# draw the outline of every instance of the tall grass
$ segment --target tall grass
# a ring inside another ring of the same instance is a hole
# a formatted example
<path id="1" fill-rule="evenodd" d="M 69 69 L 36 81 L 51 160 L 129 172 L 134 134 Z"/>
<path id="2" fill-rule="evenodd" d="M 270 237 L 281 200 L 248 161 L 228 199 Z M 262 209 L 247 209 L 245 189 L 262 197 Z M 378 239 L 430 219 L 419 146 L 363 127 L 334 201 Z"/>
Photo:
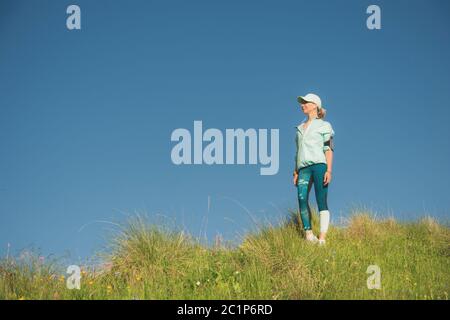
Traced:
<path id="1" fill-rule="evenodd" d="M 110 248 L 101 256 L 104 262 L 100 268 L 86 267 L 82 270 L 81 289 L 67 290 L 66 279 L 57 271 L 62 269 L 57 261 L 43 262 L 36 257 L 4 259 L 0 262 L 0 299 L 7 299 L 448 299 L 450 280 L 450 232 L 448 226 L 441 225 L 431 218 L 425 218 L 418 221 L 398 223 L 394 218 L 378 219 L 366 213 L 354 214 L 344 227 L 330 227 L 326 246 L 322 247 L 306 242 L 303 237 L 298 214 L 290 211 L 290 217 L 277 225 L 267 225 L 245 235 L 238 247 L 226 244 L 208 247 L 182 230 L 174 230 L 150 223 L 141 217 L 133 218 L 124 225 L 110 243 Z M 367 289 L 368 265 L 377 265 L 381 270 L 381 289 Z M 313 211 L 313 224 L 317 229 L 317 212 Z"/>

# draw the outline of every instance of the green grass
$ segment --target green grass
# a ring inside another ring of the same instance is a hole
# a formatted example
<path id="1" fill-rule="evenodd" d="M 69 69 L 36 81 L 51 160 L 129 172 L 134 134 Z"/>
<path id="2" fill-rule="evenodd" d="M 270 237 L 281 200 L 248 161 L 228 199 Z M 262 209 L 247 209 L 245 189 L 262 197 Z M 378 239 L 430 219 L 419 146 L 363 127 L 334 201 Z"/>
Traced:
<path id="1" fill-rule="evenodd" d="M 303 240 L 297 214 L 291 213 L 292 218 L 277 225 L 266 225 L 245 235 L 239 246 L 224 245 L 209 247 L 182 231 L 175 231 L 149 223 L 141 217 L 136 217 L 123 226 L 111 241 L 109 249 L 101 257 L 106 262 L 100 270 L 89 267 L 83 268 L 80 291 L 66 289 L 66 279 L 60 276 L 61 265 L 56 261 L 41 261 L 34 255 L 23 258 L 3 258 L 0 263 L 0 299 L 443 299 L 448 300 L 450 279 L 450 227 L 439 224 L 429 217 L 413 222 L 398 222 L 393 219 L 377 219 L 368 214 L 354 214 L 345 227 L 330 227 L 326 246 L 322 248 Z M 378 265 L 381 270 L 381 289 L 367 289 L 368 265 Z M 316 212 L 314 212 L 313 226 L 318 227 Z"/>

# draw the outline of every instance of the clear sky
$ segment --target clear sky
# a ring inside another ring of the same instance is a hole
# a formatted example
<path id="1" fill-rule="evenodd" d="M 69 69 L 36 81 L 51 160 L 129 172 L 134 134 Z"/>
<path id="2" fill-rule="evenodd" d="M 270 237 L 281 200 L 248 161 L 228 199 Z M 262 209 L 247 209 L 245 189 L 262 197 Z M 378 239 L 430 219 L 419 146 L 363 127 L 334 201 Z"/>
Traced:
<path id="1" fill-rule="evenodd" d="M 450 216 L 449 182 L 450 178 L 450 107 L 450 3 L 445 1 L 237 1 L 227 0 L 155 1 L 119 0 L 33 1 L 1 0 L 0 9 L 0 254 L 4 255 L 9 242 L 12 254 L 30 246 L 41 248 L 44 254 L 69 252 L 74 257 L 86 257 L 101 248 L 112 225 L 100 221 L 121 222 L 128 215 L 137 212 L 174 221 L 196 235 L 201 233 L 211 239 L 218 233 L 231 240 L 253 227 L 250 216 L 276 220 L 298 205 L 292 178 L 295 148 L 295 126 L 304 119 L 295 96 L 313 92 L 320 95 L 335 133 L 333 179 L 329 187 L 328 205 L 334 222 L 349 215 L 354 208 L 367 208 L 380 215 L 393 215 L 400 219 L 414 219 L 427 213 L 445 220 Z M 204 128 L 253 128 L 280 129 L 280 168 L 277 175 L 263 176 L 259 174 L 260 165 L 174 165 L 171 160 L 171 132 L 179 127 L 193 131 L 194 120 L 202 120 Z M 66 29 L 66 9 L 72 3 L 81 7 L 81 30 Z M 381 7 L 381 30 L 368 30 L 366 7 L 375 3 Z M 315 207 L 315 198 L 312 190 L 310 200 Z"/>

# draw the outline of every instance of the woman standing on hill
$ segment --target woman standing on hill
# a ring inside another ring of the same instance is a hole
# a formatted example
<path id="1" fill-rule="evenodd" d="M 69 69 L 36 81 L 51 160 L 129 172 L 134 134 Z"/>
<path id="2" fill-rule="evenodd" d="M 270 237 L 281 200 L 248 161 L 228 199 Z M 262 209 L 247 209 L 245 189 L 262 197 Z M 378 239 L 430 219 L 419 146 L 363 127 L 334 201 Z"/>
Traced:
<path id="1" fill-rule="evenodd" d="M 321 245 L 325 244 L 325 239 L 329 224 L 330 219 L 330 215 L 327 204 L 327 196 L 328 186 L 331 180 L 333 154 L 334 150 L 333 140 L 334 132 L 330 123 L 323 120 L 327 111 L 322 106 L 320 96 L 310 93 L 305 96 L 299 96 L 297 99 L 301 106 L 303 113 L 309 117 L 296 127 L 296 145 L 297 149 L 295 158 L 294 183 L 297 187 L 298 191 L 298 198 L 301 218 L 306 235 L 307 241 L 317 242 Z M 320 232 L 319 239 L 313 234 L 311 226 L 311 211 L 308 201 L 310 189 L 314 182 L 315 194 L 319 211 L 320 221 Z"/>

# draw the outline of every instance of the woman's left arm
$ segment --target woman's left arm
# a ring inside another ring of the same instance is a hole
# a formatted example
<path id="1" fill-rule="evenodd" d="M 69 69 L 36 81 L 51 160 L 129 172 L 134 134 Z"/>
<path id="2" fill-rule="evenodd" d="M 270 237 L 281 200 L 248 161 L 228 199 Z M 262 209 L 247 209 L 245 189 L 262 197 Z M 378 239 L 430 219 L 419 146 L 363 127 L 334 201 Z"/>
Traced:
<path id="1" fill-rule="evenodd" d="M 325 154 L 327 165 L 327 172 L 332 172 L 332 167 L 333 155 L 333 151 L 331 150 L 327 150 L 326 152 L 325 150 Z"/>
<path id="2" fill-rule="evenodd" d="M 327 170 L 324 176 L 324 185 L 328 184 L 331 180 L 332 166 L 333 158 L 334 146 L 333 139 L 334 135 L 334 131 L 329 123 L 324 134 L 324 150 L 327 166 Z"/>

